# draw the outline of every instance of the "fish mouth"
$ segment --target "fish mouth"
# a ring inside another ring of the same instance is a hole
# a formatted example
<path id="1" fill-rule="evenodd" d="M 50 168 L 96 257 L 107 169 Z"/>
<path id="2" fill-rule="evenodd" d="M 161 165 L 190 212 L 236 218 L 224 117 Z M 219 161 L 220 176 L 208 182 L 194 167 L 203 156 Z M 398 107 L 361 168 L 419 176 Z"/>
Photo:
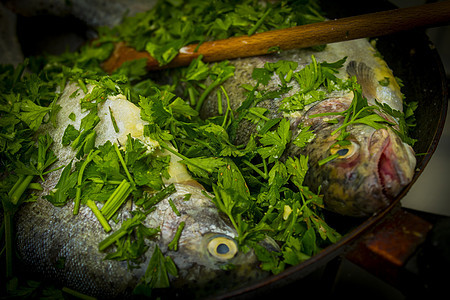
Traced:
<path id="1" fill-rule="evenodd" d="M 394 168 L 393 161 L 390 156 L 391 152 L 389 149 L 389 141 L 382 151 L 378 160 L 377 169 L 378 180 L 380 184 L 382 194 L 387 198 L 392 198 L 391 191 L 388 187 L 387 189 L 387 184 L 394 181 L 398 178 L 397 173 Z"/>
<path id="2" fill-rule="evenodd" d="M 398 161 L 404 157 L 400 157 L 394 150 L 399 148 L 394 146 L 391 137 L 388 137 L 385 142 L 384 146 L 381 150 L 378 158 L 377 169 L 377 174 L 382 193 L 387 199 L 391 199 L 397 196 L 403 187 L 406 186 L 409 181 L 406 174 L 408 170 L 404 170 L 404 166 Z"/>

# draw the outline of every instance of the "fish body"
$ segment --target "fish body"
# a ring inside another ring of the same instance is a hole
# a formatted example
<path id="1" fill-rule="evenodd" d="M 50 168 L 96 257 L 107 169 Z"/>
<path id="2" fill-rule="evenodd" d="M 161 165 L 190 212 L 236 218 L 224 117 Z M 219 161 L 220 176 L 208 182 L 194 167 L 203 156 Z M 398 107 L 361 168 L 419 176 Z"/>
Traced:
<path id="1" fill-rule="evenodd" d="M 89 206 L 81 205 L 78 215 L 74 215 L 74 205 L 72 201 L 61 207 L 54 206 L 43 197 L 53 192 L 62 172 L 58 170 L 48 174 L 42 184 L 43 188 L 42 194 L 33 202 L 24 204 L 16 214 L 17 250 L 28 270 L 34 271 L 65 286 L 83 293 L 100 298 L 121 298 L 130 295 L 145 273 L 156 245 L 164 255 L 170 255 L 178 270 L 178 276 L 172 279 L 171 286 L 176 287 L 194 286 L 202 292 L 207 292 L 205 285 L 214 282 L 216 287 L 225 284 L 235 284 L 240 280 L 246 281 L 253 276 L 257 277 L 257 268 L 253 268 L 257 261 L 253 252 L 241 253 L 234 239 L 238 234 L 222 217 L 202 186 L 192 179 L 183 165 L 173 155 L 169 169 L 170 178 L 165 181 L 165 185 L 174 184 L 176 191 L 158 203 L 153 211 L 148 214 L 142 224 L 149 228 L 160 228 L 158 234 L 150 240 L 146 240 L 147 250 L 138 267 L 130 270 L 126 261 L 105 260 L 105 255 L 111 251 L 99 252 L 99 243 L 112 233 L 106 233 Z M 110 142 L 124 145 L 128 134 L 139 140 L 152 152 L 162 155 L 168 155 L 159 149 L 158 143 L 143 136 L 144 122 L 140 117 L 140 109 L 120 95 L 108 97 L 99 107 L 98 114 L 100 121 L 95 128 L 97 135 L 96 142 L 97 146 Z M 62 107 L 58 114 L 56 128 L 47 123 L 39 130 L 49 133 L 54 141 L 52 148 L 59 160 L 55 163 L 55 167 L 68 165 L 75 158 L 76 152 L 70 146 L 61 146 L 61 140 L 66 127 L 70 124 L 79 129 L 82 117 L 88 113 L 80 109 L 80 99 L 85 95 L 76 84 L 71 83 L 66 86 L 57 103 Z M 125 203 L 119 211 L 117 224 L 110 220 L 113 233 L 119 229 L 124 221 L 132 217 L 131 211 L 135 209 L 135 204 Z M 185 224 L 178 242 L 178 251 L 169 250 L 168 245 L 174 238 L 181 223 Z M 227 264 L 234 264 L 233 276 L 224 280 L 224 276 L 231 276 L 221 268 Z M 111 114 L 115 115 L 116 131 L 111 120 Z M 169 198 L 178 211 L 178 215 L 169 202 Z M 102 204 L 98 202 L 97 207 L 101 210 Z M 252 267 L 253 272 L 246 272 Z M 94 88 L 88 85 L 89 91 Z"/>
<path id="2" fill-rule="evenodd" d="M 329 116 L 311 117 L 317 114 L 343 112 L 351 106 L 354 95 L 352 91 L 342 90 L 328 92 L 323 100 L 314 102 L 297 111 L 284 112 L 279 110 L 283 99 L 297 93 L 301 88 L 294 79 L 288 85 L 292 87 L 288 92 L 280 97 L 261 101 L 256 105 L 269 109 L 266 117 L 270 119 L 284 117 L 290 120 L 293 140 L 300 132 L 298 125 L 309 126 L 316 136 L 306 147 L 300 148 L 291 143 L 284 156 L 307 155 L 309 158 L 309 167 L 305 180 L 305 184 L 324 195 L 325 208 L 340 214 L 359 217 L 372 215 L 389 204 L 412 179 L 414 172 L 416 161 L 412 147 L 402 141 L 398 135 L 389 127 L 377 129 L 365 124 L 352 124 L 347 127 L 349 146 L 339 152 L 344 154 L 322 165 L 318 163 L 338 151 L 338 149 L 330 149 L 337 141 L 339 134 L 331 134 L 342 125 L 344 117 L 340 116 L 334 117 Z M 252 73 L 255 68 L 263 68 L 266 62 L 273 63 L 281 60 L 297 62 L 299 70 L 312 63 L 312 56 L 319 62 L 334 62 L 346 57 L 346 61 L 335 76 L 343 80 L 355 76 L 369 105 L 386 104 L 394 110 L 403 111 L 403 101 L 399 85 L 385 61 L 380 58 L 375 49 L 366 38 L 327 45 L 324 51 L 316 51 L 309 49 L 298 49 L 265 56 L 239 59 L 231 61 L 235 68 L 235 76 L 223 84 L 228 94 L 231 108 L 237 110 L 245 99 L 243 84 L 256 85 L 256 80 L 252 78 Z M 257 126 L 244 119 L 236 132 L 236 144 L 245 144 L 256 130 Z M 218 115 L 216 95 L 211 95 L 204 103 L 201 113 L 203 117 Z M 264 88 L 275 91 L 281 84 L 279 77 L 275 74 Z M 382 115 L 392 123 L 399 121 L 390 116 Z M 223 111 L 227 105 L 223 102 Z"/>

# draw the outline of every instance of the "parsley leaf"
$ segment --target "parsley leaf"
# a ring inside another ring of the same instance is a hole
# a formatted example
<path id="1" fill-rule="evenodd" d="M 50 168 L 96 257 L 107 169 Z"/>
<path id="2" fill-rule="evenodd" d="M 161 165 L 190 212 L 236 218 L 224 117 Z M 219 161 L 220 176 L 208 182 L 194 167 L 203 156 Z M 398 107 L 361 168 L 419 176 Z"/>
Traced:
<path id="1" fill-rule="evenodd" d="M 76 172 L 71 173 L 72 162 L 66 166 L 61 174 L 60 178 L 54 189 L 47 195 L 44 196 L 44 198 L 54 205 L 57 206 L 62 206 L 66 204 L 69 196 L 68 194 L 69 190 L 73 189 L 77 183 L 77 179 L 78 173 Z"/>
<path id="2" fill-rule="evenodd" d="M 260 142 L 264 147 L 257 150 L 260 155 L 264 158 L 269 158 L 269 163 L 274 162 L 281 157 L 285 149 L 288 142 L 290 142 L 291 137 L 290 124 L 287 119 L 282 119 L 277 127 L 276 131 L 271 131 L 266 133 L 265 135 L 261 136 Z"/>
<path id="3" fill-rule="evenodd" d="M 313 131 L 309 131 L 311 126 L 302 127 L 304 126 L 301 124 L 299 124 L 299 130 L 296 137 L 294 138 L 293 142 L 297 147 L 302 148 L 304 147 L 314 139 L 316 135 Z"/>
<path id="4" fill-rule="evenodd" d="M 178 276 L 178 272 L 176 266 L 173 261 L 170 257 L 164 257 L 161 251 L 157 245 L 155 245 L 155 248 L 149 263 L 146 270 L 145 275 L 141 279 L 140 283 L 136 287 L 133 292 L 138 295 L 142 295 L 151 296 L 151 290 L 155 288 L 165 288 L 169 287 L 169 280 L 168 273 L 174 276 Z"/>
<path id="5" fill-rule="evenodd" d="M 40 106 L 29 100 L 27 100 L 21 104 L 21 113 L 19 113 L 19 118 L 29 126 L 31 130 L 35 131 L 39 128 L 42 123 L 45 116 L 51 111 L 51 107 L 44 107 Z"/>

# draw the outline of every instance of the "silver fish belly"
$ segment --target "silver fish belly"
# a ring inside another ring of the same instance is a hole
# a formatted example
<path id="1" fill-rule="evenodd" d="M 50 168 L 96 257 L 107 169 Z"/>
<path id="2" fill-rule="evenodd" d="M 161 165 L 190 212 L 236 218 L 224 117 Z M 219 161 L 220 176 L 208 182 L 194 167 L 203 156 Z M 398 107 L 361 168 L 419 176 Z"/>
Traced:
<path id="1" fill-rule="evenodd" d="M 42 197 L 54 189 L 62 170 L 49 173 L 43 185 L 42 195 L 34 202 L 24 204 L 16 214 L 17 250 L 27 268 L 63 285 L 89 295 L 101 298 L 119 298 L 130 295 L 145 272 L 156 245 L 160 248 L 163 254 L 171 257 L 178 269 L 178 277 L 172 279 L 172 287 L 194 287 L 203 292 L 206 285 L 214 282 L 219 286 L 228 284 L 232 285 L 261 275 L 256 268 L 248 273 L 248 268 L 258 263 L 253 252 L 241 253 L 234 238 L 238 234 L 219 214 L 217 209 L 201 186 L 192 179 L 184 166 L 173 157 L 168 172 L 174 175 L 166 181 L 167 185 L 173 182 L 176 191 L 156 205 L 156 209 L 147 216 L 142 224 L 150 228 L 160 227 L 160 231 L 154 239 L 146 241 L 148 248 L 139 267 L 130 270 L 125 261 L 104 260 L 106 253 L 99 251 L 99 242 L 109 236 L 102 227 L 92 211 L 86 206 L 82 205 L 77 216 L 73 214 L 74 204 L 70 203 L 61 207 L 54 206 Z M 140 109 L 122 96 L 110 96 L 100 107 L 98 113 L 100 121 L 95 129 L 97 133 L 96 144 L 101 145 L 107 141 L 122 143 L 128 134 L 142 141 L 151 151 L 158 151 L 163 155 L 156 142 L 143 137 L 143 123 L 139 114 Z M 68 164 L 75 156 L 75 151 L 69 146 L 61 146 L 61 139 L 64 131 L 69 123 L 78 128 L 84 112 L 80 109 L 80 99 L 85 95 L 76 84 L 71 83 L 67 85 L 58 101 L 62 108 L 58 113 L 57 128 L 53 128 L 51 124 L 46 124 L 41 130 L 49 133 L 54 140 L 53 151 L 59 159 L 55 166 Z M 126 203 L 119 211 L 117 224 L 111 221 L 112 233 L 120 227 L 123 221 L 131 217 L 131 211 L 135 208 Z M 178 227 L 183 221 L 185 225 L 178 242 L 178 251 L 168 250 L 168 244 L 173 240 Z M 232 264 L 236 266 L 232 276 L 221 268 L 226 264 Z M 113 129 L 110 113 L 113 113 L 119 130 Z M 170 198 L 180 214 L 177 215 L 169 203 Z M 78 91 L 76 98 L 70 96 Z M 72 113 L 77 116 L 69 118 Z M 186 200 L 188 193 L 191 197 Z"/>
<path id="2" fill-rule="evenodd" d="M 293 88 L 280 98 L 261 101 L 256 105 L 268 109 L 267 118 L 285 117 L 290 120 L 294 138 L 299 132 L 297 125 L 311 126 L 316 136 L 303 150 L 292 144 L 285 153 L 288 157 L 301 154 L 309 155 L 309 169 L 304 183 L 323 194 L 326 208 L 340 214 L 359 217 L 368 216 L 387 206 L 412 179 L 416 162 L 414 151 L 411 146 L 403 142 L 393 130 L 388 128 L 376 130 L 368 125 L 360 124 L 350 125 L 347 129 L 351 145 L 341 152 L 345 154 L 323 165 L 317 163 L 330 155 L 330 147 L 336 142 L 337 134 L 330 134 L 342 124 L 343 118 L 337 118 L 338 124 L 330 124 L 329 117 L 309 117 L 316 114 L 345 111 L 352 103 L 353 93 L 347 91 L 329 92 L 324 100 L 313 103 L 302 110 L 289 113 L 280 112 L 279 108 L 284 97 L 292 96 L 301 89 L 293 79 L 289 85 Z M 369 105 L 375 105 L 375 101 L 388 105 L 394 110 L 403 111 L 403 103 L 400 88 L 385 61 L 380 58 L 367 39 L 330 44 L 322 51 L 303 49 L 288 51 L 273 55 L 233 60 L 232 63 L 236 66 L 235 76 L 223 84 L 229 96 L 232 109 L 237 109 L 245 98 L 243 84 L 255 85 L 256 81 L 252 77 L 253 68 L 263 68 L 265 63 L 284 60 L 297 62 L 300 70 L 310 63 L 312 54 L 318 62 L 334 62 L 346 57 L 346 61 L 336 76 L 345 80 L 351 76 L 355 76 Z M 255 126 L 244 120 L 237 131 L 236 144 L 246 143 L 251 135 L 256 131 Z M 201 114 L 205 117 L 218 115 L 217 100 L 213 94 L 204 103 Z M 277 89 L 281 82 L 275 74 L 266 86 L 267 90 Z M 389 117 L 389 121 L 396 122 L 394 118 Z M 388 84 L 379 84 L 384 79 Z"/>

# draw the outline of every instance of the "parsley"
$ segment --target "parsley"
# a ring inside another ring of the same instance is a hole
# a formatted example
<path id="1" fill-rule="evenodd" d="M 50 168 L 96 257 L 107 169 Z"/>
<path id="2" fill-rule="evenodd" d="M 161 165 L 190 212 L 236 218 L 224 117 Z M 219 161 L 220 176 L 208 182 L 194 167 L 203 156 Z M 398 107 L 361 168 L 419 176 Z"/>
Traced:
<path id="1" fill-rule="evenodd" d="M 15 68 L 11 66 L 0 65 L 0 163 L 3 167 L 1 186 L 3 214 L 2 238 L 5 242 L 5 250 L 1 252 L 5 259 L 5 279 L 10 280 L 13 275 L 13 223 L 14 215 L 21 203 L 32 197 L 26 191 L 37 185 L 32 182 L 37 176 L 41 178 L 53 170 L 48 170 L 57 159 L 50 148 L 53 142 L 49 135 L 35 134 L 42 124 L 50 122 L 54 125 L 55 115 L 60 108 L 55 102 L 58 96 L 54 91 L 56 84 L 47 75 L 45 70 L 35 73 L 23 71 L 30 65 L 31 60 L 27 59 Z"/>
<path id="2" fill-rule="evenodd" d="M 44 118 L 52 109 L 52 107 L 44 107 L 40 106 L 29 100 L 22 103 L 20 108 L 22 113 L 19 113 L 18 117 L 29 126 L 31 130 L 35 131 L 39 128 L 42 123 Z"/>
<path id="3" fill-rule="evenodd" d="M 304 147 L 314 139 L 316 135 L 311 131 L 310 130 L 310 126 L 305 127 L 301 124 L 299 124 L 299 130 L 296 137 L 294 138 L 293 142 L 297 147 L 302 148 Z"/>
<path id="4" fill-rule="evenodd" d="M 101 214 L 104 215 L 107 220 L 111 219 L 115 213 L 125 201 L 131 193 L 132 189 L 131 185 L 128 181 L 124 179 L 114 191 L 105 203 L 101 210 Z"/>
<path id="5" fill-rule="evenodd" d="M 164 257 L 161 251 L 157 245 L 156 245 L 152 256 L 146 270 L 145 275 L 141 279 L 140 283 L 136 287 L 133 292 L 138 295 L 151 296 L 151 290 L 155 288 L 166 288 L 170 286 L 169 279 L 168 275 L 170 274 L 177 277 L 178 271 L 173 261 L 170 257 Z"/>
<path id="6" fill-rule="evenodd" d="M 417 140 L 412 138 L 407 135 L 410 130 L 410 128 L 415 126 L 416 122 L 414 115 L 414 112 L 417 108 L 417 102 L 404 103 L 405 112 L 398 111 L 393 109 L 389 106 L 385 104 L 379 103 L 377 100 L 376 103 L 379 107 L 381 111 L 389 116 L 393 117 L 399 122 L 392 129 L 397 133 L 404 142 L 412 146 L 414 145 Z"/>
<path id="7" fill-rule="evenodd" d="M 148 250 L 148 246 L 144 243 L 144 238 L 149 239 L 159 233 L 160 229 L 158 228 L 147 228 L 142 223 L 145 219 L 147 214 L 139 211 L 134 211 L 134 216 L 124 221 L 119 229 L 115 231 L 102 241 L 99 244 L 99 251 L 104 251 L 114 244 L 116 247 L 116 252 L 109 252 L 105 257 L 105 259 L 110 259 L 114 260 L 127 261 L 130 267 L 140 264 L 143 254 Z"/>
<path id="8" fill-rule="evenodd" d="M 77 182 L 78 173 L 76 172 L 71 173 L 72 166 L 72 162 L 66 166 L 61 174 L 60 178 L 54 189 L 47 195 L 43 196 L 50 202 L 56 206 L 63 206 L 67 203 L 68 197 L 68 191 L 74 188 Z"/>
<path id="9" fill-rule="evenodd" d="M 313 55 L 312 58 L 311 56 L 312 62 L 299 71 L 297 72 L 293 72 L 291 76 L 296 80 L 300 88 L 300 90 L 292 96 L 284 98 L 279 108 L 280 111 L 287 112 L 302 110 L 308 105 L 324 99 L 327 93 L 332 91 L 339 90 L 346 88 L 345 84 L 338 79 L 335 75 L 345 62 L 346 58 L 344 58 L 333 63 L 321 62 L 323 63 L 318 63 Z"/>
<path id="10" fill-rule="evenodd" d="M 271 131 L 261 136 L 260 142 L 265 147 L 258 149 L 258 152 L 264 159 L 269 158 L 269 164 L 280 158 L 285 149 L 288 142 L 290 142 L 291 136 L 290 124 L 286 119 L 282 119 L 279 124 L 276 131 Z"/>
<path id="11" fill-rule="evenodd" d="M 175 234 L 173 239 L 168 245 L 168 249 L 172 251 L 177 251 L 178 249 L 178 242 L 183 230 L 185 226 L 185 222 L 180 222 L 180 223 Z M 170 202 L 172 207 L 174 207 L 172 202 Z M 179 215 L 179 214 L 180 213 L 176 214 Z"/>
<path id="12" fill-rule="evenodd" d="M 172 60 L 183 46 L 194 43 L 200 43 L 207 40 L 222 39 L 233 36 L 248 35 L 259 32 L 290 27 L 324 20 L 318 12 L 319 8 L 315 1 L 305 1 L 300 4 L 296 3 L 277 2 L 273 3 L 261 3 L 250 0 L 240 1 L 225 1 L 203 2 L 191 0 L 184 1 L 158 1 L 154 9 L 123 20 L 122 24 L 113 29 L 109 33 L 110 39 L 124 40 L 130 45 L 138 50 L 146 50 L 162 64 L 166 64 Z"/>

